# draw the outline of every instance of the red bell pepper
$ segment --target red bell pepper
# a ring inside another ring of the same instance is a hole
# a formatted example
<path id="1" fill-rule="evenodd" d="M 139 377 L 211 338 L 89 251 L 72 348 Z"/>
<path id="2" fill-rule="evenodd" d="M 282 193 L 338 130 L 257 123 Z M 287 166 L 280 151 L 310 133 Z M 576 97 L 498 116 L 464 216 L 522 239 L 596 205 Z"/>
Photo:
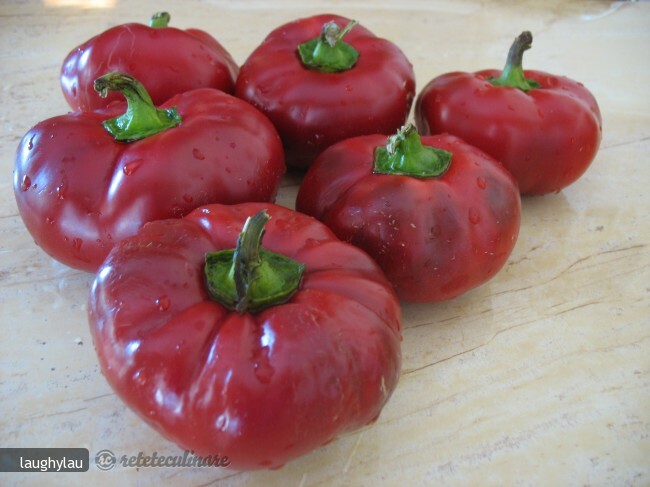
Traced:
<path id="1" fill-rule="evenodd" d="M 505 165 L 517 180 L 522 195 L 538 195 L 559 191 L 578 179 L 587 169 L 596 155 L 601 141 L 602 119 L 598 105 L 593 95 L 581 84 L 568 78 L 539 71 L 522 70 L 522 55 L 532 44 L 532 35 L 525 31 L 513 42 L 504 71 L 484 70 L 473 73 L 459 72 L 447 73 L 433 79 L 419 94 L 415 109 L 417 126 L 422 134 L 450 132 L 486 152 Z"/>
<path id="2" fill-rule="evenodd" d="M 182 216 L 198 206 L 212 202 L 231 203 L 274 200 L 285 168 L 281 142 L 273 126 L 261 113 L 241 100 L 214 89 L 197 89 L 174 97 L 156 109 L 142 85 L 131 76 L 113 72 L 97 80 L 95 84 L 99 92 L 120 91 L 128 101 L 103 110 L 62 115 L 39 123 L 24 136 L 17 151 L 14 174 L 14 189 L 19 211 L 27 228 L 43 250 L 56 259 L 72 267 L 92 271 L 98 267 L 116 242 L 135 233 L 146 221 Z"/>
<path id="3" fill-rule="evenodd" d="M 296 209 L 316 217 L 330 227 L 338 237 L 365 250 L 378 262 L 402 299 L 415 302 L 441 301 L 453 298 L 489 280 L 501 269 L 514 248 L 520 225 L 520 198 L 516 183 L 510 174 L 494 159 L 458 138 L 450 135 L 420 137 L 413 126 L 407 126 L 389 139 L 382 135 L 362 136 L 341 142 L 324 151 L 307 173 L 297 195 Z"/>
<path id="4" fill-rule="evenodd" d="M 375 421 L 398 382 L 400 367 L 400 306 L 388 280 L 370 257 L 357 248 L 338 240 L 324 225 L 310 217 L 276 205 L 257 203 L 213 205 L 199 208 L 182 219 L 156 221 L 145 225 L 138 233 L 115 247 L 99 270 L 89 300 L 89 317 L 92 335 L 104 376 L 120 397 L 150 425 L 171 440 L 201 456 L 216 455 L 227 457 L 233 469 L 275 468 L 330 441 L 341 434 Z"/>
<path id="5" fill-rule="evenodd" d="M 236 87 L 236 95 L 253 104 L 269 117 L 276 127 L 284 143 L 287 165 L 304 168 L 310 165 L 320 152 L 335 142 L 358 135 L 378 133 L 394 133 L 406 120 L 414 98 L 415 84 L 413 68 L 401 50 L 392 42 L 377 37 L 364 27 L 339 16 L 331 15 L 320 15 L 294 21 L 275 29 L 249 57 L 241 68 Z"/>
<path id="6" fill-rule="evenodd" d="M 88 111 L 103 108 L 120 99 L 118 94 L 110 94 L 105 98 L 99 97 L 93 88 L 94 80 L 108 72 L 127 72 L 139 80 L 147 89 L 154 104 L 160 105 L 175 95 L 198 88 L 215 88 L 232 94 L 239 68 L 232 57 L 220 43 L 206 32 L 196 29 L 181 30 L 167 25 L 170 19 L 169 13 L 161 12 L 153 16 L 148 26 L 137 23 L 129 23 L 113 27 L 81 44 L 70 52 L 63 62 L 60 78 L 62 90 L 68 104 L 76 111 Z"/>

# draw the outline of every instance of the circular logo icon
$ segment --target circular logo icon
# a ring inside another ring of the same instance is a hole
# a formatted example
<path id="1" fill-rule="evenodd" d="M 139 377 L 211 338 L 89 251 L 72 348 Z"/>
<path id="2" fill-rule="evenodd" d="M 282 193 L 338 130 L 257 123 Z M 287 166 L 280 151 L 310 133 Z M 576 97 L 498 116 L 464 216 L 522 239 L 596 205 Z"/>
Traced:
<path id="1" fill-rule="evenodd" d="M 115 466 L 116 462 L 116 458 L 113 452 L 109 450 L 100 450 L 95 456 L 95 465 L 101 470 L 106 471 L 111 469 Z"/>

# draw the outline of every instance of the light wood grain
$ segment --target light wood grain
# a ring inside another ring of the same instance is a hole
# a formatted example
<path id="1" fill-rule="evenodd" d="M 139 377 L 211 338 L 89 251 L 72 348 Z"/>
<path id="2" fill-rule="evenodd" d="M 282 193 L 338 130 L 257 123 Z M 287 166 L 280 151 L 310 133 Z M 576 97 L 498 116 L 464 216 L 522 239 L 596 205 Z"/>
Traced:
<path id="1" fill-rule="evenodd" d="M 111 8 L 52 7 L 33 1 L 0 4 L 0 162 L 3 176 L 0 180 L 0 447 L 87 447 L 93 455 L 104 448 L 128 457 L 139 452 L 178 455 L 180 450 L 147 427 L 113 394 L 99 371 L 86 322 L 86 302 L 92 276 L 57 265 L 34 245 L 17 214 L 11 182 L 14 154 L 20 137 L 37 121 L 68 111 L 58 84 L 59 63 L 74 46 L 112 25 L 145 20 L 162 7 L 171 12 L 173 26 L 202 28 L 220 39 L 240 64 L 272 28 L 293 19 L 327 11 L 359 19 L 366 27 L 400 45 L 414 65 L 419 89 L 431 78 L 446 71 L 501 67 L 512 37 L 527 28 L 535 34 L 534 48 L 526 54 L 526 67 L 567 75 L 584 83 L 597 97 L 604 117 L 604 137 L 598 157 L 584 177 L 559 194 L 524 199 L 521 235 L 508 264 L 491 282 L 449 303 L 404 306 L 403 375 L 396 391 L 376 424 L 348 435 L 274 472 L 237 473 L 226 469 L 122 468 L 101 472 L 93 464 L 86 474 L 0 474 L 0 485 L 267 485 L 271 486 L 442 485 L 650 485 L 650 231 L 648 227 L 650 128 L 650 2 L 428 1 L 216 1 L 118 2 Z M 292 208 L 300 178 L 290 174 L 284 182 L 278 202 Z"/>

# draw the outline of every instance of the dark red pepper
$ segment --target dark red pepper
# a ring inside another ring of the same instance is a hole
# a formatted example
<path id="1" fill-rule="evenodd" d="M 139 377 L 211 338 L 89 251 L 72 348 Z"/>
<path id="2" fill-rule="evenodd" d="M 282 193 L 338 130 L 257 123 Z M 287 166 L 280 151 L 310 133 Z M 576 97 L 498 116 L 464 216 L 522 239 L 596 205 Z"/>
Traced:
<path id="1" fill-rule="evenodd" d="M 241 100 L 217 90 L 204 88 L 177 95 L 156 109 L 143 86 L 130 76 L 113 72 L 97 80 L 96 85 L 99 92 L 120 91 L 129 103 L 117 103 L 104 110 L 71 113 L 40 122 L 23 137 L 16 156 L 14 175 L 14 189 L 19 211 L 27 228 L 38 245 L 54 258 L 72 267 L 93 271 L 99 266 L 115 243 L 134 233 L 147 221 L 182 216 L 202 204 L 274 200 L 285 168 L 281 142 L 272 124 L 258 111 Z"/>
<path id="2" fill-rule="evenodd" d="M 319 15 L 292 22 L 275 29 L 249 57 L 242 67 L 237 81 L 236 94 L 258 108 L 269 117 L 276 127 L 284 143 L 287 165 L 304 168 L 308 167 L 319 153 L 334 143 L 353 136 L 378 133 L 392 134 L 406 121 L 414 96 L 415 84 L 413 68 L 401 50 L 392 42 L 377 37 L 365 28 L 345 18 L 333 15 Z"/>
<path id="3" fill-rule="evenodd" d="M 560 190 L 578 179 L 587 169 L 595 157 L 601 141 L 602 121 L 598 105 L 593 95 L 581 84 L 568 78 L 522 68 L 522 53 L 531 46 L 532 38 L 529 32 L 524 32 L 513 42 L 504 71 L 484 70 L 473 73 L 459 72 L 447 73 L 433 79 L 419 94 L 415 110 L 417 127 L 423 134 L 450 133 L 481 149 L 502 163 L 517 179 L 521 193 L 527 195 L 539 195 Z"/>
<path id="4" fill-rule="evenodd" d="M 118 94 L 110 94 L 105 98 L 99 97 L 93 88 L 94 80 L 108 72 L 127 72 L 140 81 L 147 89 L 154 104 L 160 105 L 175 95 L 198 88 L 215 88 L 232 94 L 239 68 L 232 57 L 218 41 L 206 32 L 196 29 L 183 30 L 167 26 L 170 18 L 169 13 L 161 12 L 153 16 L 148 26 L 137 23 L 124 24 L 112 28 L 90 39 L 71 51 L 63 62 L 60 78 L 62 90 L 68 104 L 76 111 L 88 111 L 105 107 L 120 98 Z"/>
<path id="5" fill-rule="evenodd" d="M 451 135 L 419 136 L 413 126 L 408 126 L 389 138 L 383 135 L 362 136 L 341 142 L 324 151 L 307 173 L 297 195 L 296 209 L 316 217 L 330 227 L 338 237 L 363 249 L 376 260 L 394 286 L 399 297 L 407 301 L 426 302 L 451 299 L 491 279 L 504 265 L 515 245 L 520 225 L 520 198 L 516 183 L 510 174 L 495 160 L 478 149 Z"/>
<path id="6" fill-rule="evenodd" d="M 397 384 L 400 371 L 401 314 L 398 299 L 377 264 L 361 250 L 338 240 L 329 229 L 311 217 L 266 202 L 234 205 L 211 205 L 199 208 L 182 219 L 156 221 L 145 225 L 138 233 L 115 247 L 98 273 L 89 300 L 89 316 L 92 335 L 104 375 L 119 396 L 155 429 L 182 447 L 202 455 L 227 455 L 231 468 L 239 470 L 280 467 L 288 461 L 332 441 L 337 436 L 375 421 Z"/>

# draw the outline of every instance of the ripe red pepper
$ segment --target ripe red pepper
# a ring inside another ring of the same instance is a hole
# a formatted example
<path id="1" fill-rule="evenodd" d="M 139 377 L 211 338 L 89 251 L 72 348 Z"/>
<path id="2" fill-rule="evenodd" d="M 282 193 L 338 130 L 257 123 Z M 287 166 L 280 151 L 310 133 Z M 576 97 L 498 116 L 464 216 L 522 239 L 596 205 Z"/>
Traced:
<path id="1" fill-rule="evenodd" d="M 415 302 L 441 301 L 453 298 L 485 282 L 494 276 L 505 263 L 515 244 L 520 225 L 520 198 L 516 183 L 510 174 L 496 161 L 481 151 L 451 135 L 419 136 L 413 126 L 407 126 L 392 137 L 376 135 L 353 138 L 334 145 L 322 153 L 307 173 L 297 195 L 296 209 L 316 217 L 330 227 L 338 237 L 365 250 L 378 262 L 402 299 Z"/>
<path id="2" fill-rule="evenodd" d="M 89 302 L 90 328 L 104 375 L 117 394 L 150 425 L 166 437 L 201 456 L 214 455 L 227 456 L 235 470 L 275 468 L 330 441 L 341 434 L 374 421 L 397 384 L 400 368 L 400 307 L 392 288 L 377 265 L 362 251 L 337 239 L 323 224 L 305 215 L 273 204 L 249 203 L 230 206 L 212 205 L 200 208 L 181 219 L 148 222 L 139 232 L 114 248 L 96 276 Z"/>
<path id="3" fill-rule="evenodd" d="M 206 32 L 196 29 L 181 30 L 167 25 L 170 19 L 168 12 L 154 14 L 148 26 L 137 23 L 130 23 L 114 27 L 90 39 L 72 50 L 63 62 L 60 78 L 62 90 L 68 104 L 76 111 L 89 111 L 103 108 L 120 99 L 118 94 L 110 94 L 105 98 L 99 97 L 93 88 L 94 80 L 108 72 L 127 72 L 139 80 L 147 89 L 154 104 L 160 105 L 175 95 L 198 88 L 215 88 L 232 94 L 239 68 L 232 57 L 220 43 Z"/>
<path id="4" fill-rule="evenodd" d="M 156 109 L 142 85 L 131 76 L 113 72 L 97 80 L 96 85 L 99 92 L 120 91 L 129 103 L 117 103 L 106 109 L 90 112 L 79 112 L 55 117 L 39 123 L 24 136 L 17 150 L 14 174 L 14 189 L 19 211 L 27 228 L 38 245 L 52 257 L 72 267 L 92 271 L 97 268 L 117 241 L 135 233 L 146 221 L 182 216 L 198 206 L 214 202 L 273 201 L 285 170 L 281 142 L 273 126 L 262 114 L 241 100 L 217 90 L 205 88 L 177 95 Z"/>
<path id="5" fill-rule="evenodd" d="M 602 132 L 602 120 L 598 105 L 592 94 L 581 84 L 568 78 L 539 71 L 523 70 L 522 63 L 523 52 L 531 47 L 532 35 L 525 31 L 513 42 L 504 71 L 484 70 L 473 73 L 457 72 L 444 74 L 430 81 L 418 96 L 415 110 L 418 129 L 424 134 L 447 132 L 458 136 L 489 154 L 504 164 L 517 180 L 522 195 L 538 195 L 558 191 L 575 181 L 585 172 L 598 151 Z"/>
<path id="6" fill-rule="evenodd" d="M 320 15 L 297 20 L 275 29 L 249 57 L 241 68 L 236 87 L 236 95 L 251 103 L 267 115 L 275 125 L 284 143 L 287 165 L 304 168 L 310 165 L 320 152 L 335 142 L 358 135 L 378 133 L 394 133 L 406 120 L 414 97 L 415 85 L 413 67 L 400 49 L 388 40 L 379 38 L 355 22 L 335 15 Z"/>

